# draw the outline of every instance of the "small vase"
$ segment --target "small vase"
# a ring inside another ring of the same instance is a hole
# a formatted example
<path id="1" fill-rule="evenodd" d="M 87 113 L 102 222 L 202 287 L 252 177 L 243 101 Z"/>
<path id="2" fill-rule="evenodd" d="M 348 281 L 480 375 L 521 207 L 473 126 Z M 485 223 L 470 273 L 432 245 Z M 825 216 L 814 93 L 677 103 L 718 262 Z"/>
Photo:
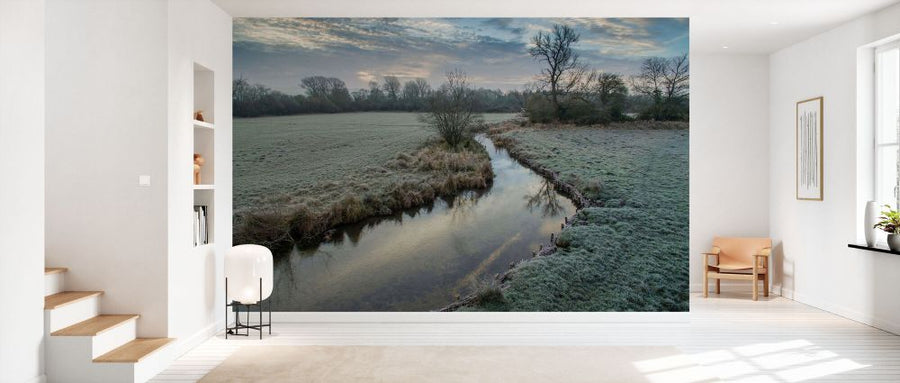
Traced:
<path id="1" fill-rule="evenodd" d="M 877 202 L 873 201 L 868 201 L 865 208 L 864 231 L 865 239 L 867 246 L 872 247 L 875 245 L 877 237 L 877 230 L 874 226 L 879 215 L 879 207 Z"/>
<path id="2" fill-rule="evenodd" d="M 891 250 L 896 252 L 900 252 L 900 234 L 888 234 L 887 237 L 887 241 L 888 245 Z"/>

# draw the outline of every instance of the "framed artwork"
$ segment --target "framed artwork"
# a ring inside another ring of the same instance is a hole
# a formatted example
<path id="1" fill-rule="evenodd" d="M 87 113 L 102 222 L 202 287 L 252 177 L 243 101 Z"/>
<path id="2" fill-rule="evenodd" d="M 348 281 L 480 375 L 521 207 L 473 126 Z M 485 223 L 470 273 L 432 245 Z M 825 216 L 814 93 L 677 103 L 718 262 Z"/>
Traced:
<path id="1" fill-rule="evenodd" d="M 796 107 L 796 197 L 799 200 L 814 200 L 819 201 L 823 200 L 823 96 L 797 102 Z"/>

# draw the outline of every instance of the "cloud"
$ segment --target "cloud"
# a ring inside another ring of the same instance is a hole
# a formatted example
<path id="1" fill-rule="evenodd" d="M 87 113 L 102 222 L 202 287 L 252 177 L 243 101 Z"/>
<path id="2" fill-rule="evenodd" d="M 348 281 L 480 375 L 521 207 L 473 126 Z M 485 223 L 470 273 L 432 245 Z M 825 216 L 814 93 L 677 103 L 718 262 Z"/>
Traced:
<path id="1" fill-rule="evenodd" d="M 395 75 L 403 79 L 421 77 L 439 83 L 446 71 L 458 68 L 465 70 L 475 80 L 507 88 L 523 86 L 512 82 L 531 78 L 540 68 L 526 53 L 532 35 L 541 31 L 550 31 L 554 22 L 572 25 L 582 35 L 577 50 L 588 64 L 599 69 L 627 73 L 634 70 L 642 58 L 650 56 L 668 56 L 687 51 L 687 19 L 584 19 L 493 18 L 489 19 L 449 18 L 235 18 L 234 23 L 235 76 L 241 75 L 279 90 L 292 91 L 301 77 L 315 74 L 341 77 L 351 89 L 365 86 L 369 81 L 381 79 L 384 75 Z"/>
<path id="2" fill-rule="evenodd" d="M 369 71 L 358 71 L 356 74 L 358 79 L 364 83 L 368 83 L 374 81 L 378 81 L 378 76 L 373 73 Z"/>
<path id="3" fill-rule="evenodd" d="M 512 34 L 517 35 L 521 35 L 525 34 L 526 30 L 523 26 L 517 25 L 516 19 L 508 18 L 493 18 L 491 19 L 487 19 L 482 22 L 487 26 L 495 28 L 499 30 L 503 30 L 507 31 Z"/>

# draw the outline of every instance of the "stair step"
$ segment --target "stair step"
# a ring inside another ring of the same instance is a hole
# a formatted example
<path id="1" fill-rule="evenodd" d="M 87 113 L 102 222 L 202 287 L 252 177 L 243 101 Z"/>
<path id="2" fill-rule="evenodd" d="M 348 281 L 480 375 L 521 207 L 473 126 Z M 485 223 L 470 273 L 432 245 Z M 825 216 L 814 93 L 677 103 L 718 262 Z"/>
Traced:
<path id="1" fill-rule="evenodd" d="M 95 336 L 132 320 L 138 319 L 139 315 L 135 314 L 126 314 L 124 315 L 100 315 L 56 331 L 51 334 L 53 336 Z"/>
<path id="2" fill-rule="evenodd" d="M 61 273 L 64 273 L 68 271 L 68 269 L 63 267 L 45 267 L 45 275 Z"/>
<path id="3" fill-rule="evenodd" d="M 45 310 L 51 310 L 86 299 L 103 294 L 103 291 L 67 291 L 51 295 L 45 297 Z"/>
<path id="4" fill-rule="evenodd" d="M 153 353 L 159 350 L 175 339 L 171 338 L 138 338 L 126 344 L 96 358 L 92 362 L 99 363 L 136 363 Z"/>
<path id="5" fill-rule="evenodd" d="M 44 288 L 44 295 L 46 296 L 55 294 L 63 291 L 64 281 L 68 269 L 57 267 L 45 267 Z"/>

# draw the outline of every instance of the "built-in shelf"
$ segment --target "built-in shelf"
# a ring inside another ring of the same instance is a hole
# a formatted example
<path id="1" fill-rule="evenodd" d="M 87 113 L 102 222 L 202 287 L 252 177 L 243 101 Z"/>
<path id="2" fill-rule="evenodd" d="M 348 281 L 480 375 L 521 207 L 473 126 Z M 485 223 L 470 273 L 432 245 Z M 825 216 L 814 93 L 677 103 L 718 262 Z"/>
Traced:
<path id="1" fill-rule="evenodd" d="M 214 129 L 214 124 L 207 122 L 203 121 L 193 120 L 193 124 L 195 128 L 201 128 Z"/>
<path id="2" fill-rule="evenodd" d="M 856 249 L 865 250 L 884 253 L 896 254 L 900 255 L 900 252 L 894 251 L 885 246 L 877 245 L 871 247 L 867 245 L 863 244 L 848 244 L 848 247 Z"/>
<path id="3" fill-rule="evenodd" d="M 196 248 L 202 248 L 204 254 L 215 247 L 211 246 L 215 239 L 216 195 L 215 186 L 216 182 L 215 175 L 216 163 L 215 148 L 217 131 L 214 125 L 216 120 L 214 86 L 215 72 L 195 62 L 194 67 L 193 96 L 193 114 L 184 116 L 192 121 L 193 129 L 193 153 L 201 155 L 206 162 L 200 169 L 200 184 L 192 185 L 194 206 L 205 206 L 206 218 L 199 223 L 195 222 L 194 228 L 198 227 L 207 234 L 205 244 L 201 242 Z M 203 122 L 193 118 L 196 112 L 203 112 Z M 186 161 L 184 166 L 192 166 Z"/>

